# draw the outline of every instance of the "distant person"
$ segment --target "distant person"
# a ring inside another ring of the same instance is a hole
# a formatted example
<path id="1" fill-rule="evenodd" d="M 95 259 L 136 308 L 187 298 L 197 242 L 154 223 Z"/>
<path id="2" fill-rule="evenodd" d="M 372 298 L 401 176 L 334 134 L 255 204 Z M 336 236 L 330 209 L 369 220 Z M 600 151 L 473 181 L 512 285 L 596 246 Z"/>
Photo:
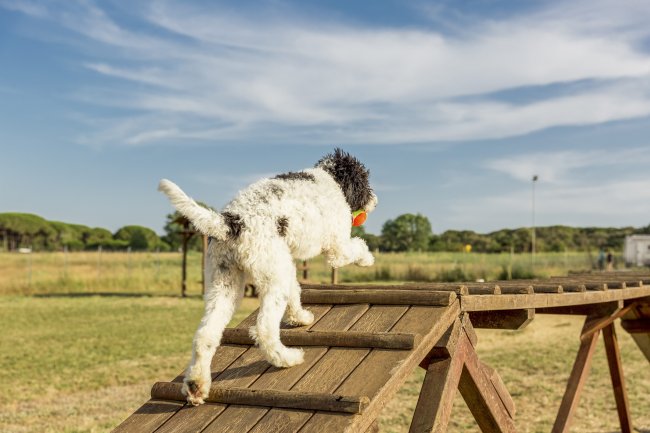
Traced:
<path id="1" fill-rule="evenodd" d="M 598 261 L 598 269 L 602 271 L 605 267 L 605 253 L 602 248 L 600 250 L 599 248 Z"/>
<path id="2" fill-rule="evenodd" d="M 607 271 L 613 271 L 613 256 L 611 252 L 609 250 L 606 257 L 607 265 Z"/>

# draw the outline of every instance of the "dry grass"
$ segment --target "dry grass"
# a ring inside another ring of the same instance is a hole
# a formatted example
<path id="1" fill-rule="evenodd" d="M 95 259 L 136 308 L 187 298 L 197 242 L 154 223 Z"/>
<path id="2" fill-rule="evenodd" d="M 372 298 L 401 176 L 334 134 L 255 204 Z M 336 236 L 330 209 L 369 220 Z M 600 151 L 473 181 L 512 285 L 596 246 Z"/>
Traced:
<path id="1" fill-rule="evenodd" d="M 583 318 L 575 317 L 539 315 L 528 327 L 520 331 L 476 330 L 479 336 L 478 353 L 482 361 L 496 368 L 514 399 L 517 411 L 515 421 L 519 431 L 526 433 L 547 432 L 551 430 L 579 344 L 578 337 L 583 322 Z M 601 433 L 620 431 L 604 348 L 601 343 L 596 349 L 590 375 L 587 380 L 577 412 L 570 432 Z M 650 371 L 647 360 L 627 333 L 617 328 L 634 427 L 640 432 L 646 433 L 650 431 Z M 418 369 L 384 410 L 380 420 L 380 431 L 388 433 L 401 433 L 407 431 L 424 375 L 423 370 Z M 449 433 L 472 433 L 480 431 L 460 394 L 456 394 Z"/>

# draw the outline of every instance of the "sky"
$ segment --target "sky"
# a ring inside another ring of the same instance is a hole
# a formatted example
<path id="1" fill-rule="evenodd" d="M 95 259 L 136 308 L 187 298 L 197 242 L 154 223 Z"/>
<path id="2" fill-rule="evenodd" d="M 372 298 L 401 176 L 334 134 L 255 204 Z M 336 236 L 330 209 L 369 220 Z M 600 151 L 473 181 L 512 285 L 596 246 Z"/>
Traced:
<path id="1" fill-rule="evenodd" d="M 647 0 L 504 0 L 426 1 L 422 0 L 324 1 L 186 1 L 0 0 L 0 212 L 30 212 L 50 219 L 116 230 L 124 225 L 141 224 L 161 233 L 170 204 L 156 189 L 159 178 L 171 178 L 191 196 L 220 209 L 242 188 L 262 177 L 309 167 L 337 146 L 357 156 L 368 168 L 380 204 L 365 224 L 368 232 L 379 233 L 384 222 L 406 212 L 427 215 L 436 234 L 451 229 L 485 232 L 506 228 L 556 225 L 621 227 L 650 225 L 650 5 Z"/>

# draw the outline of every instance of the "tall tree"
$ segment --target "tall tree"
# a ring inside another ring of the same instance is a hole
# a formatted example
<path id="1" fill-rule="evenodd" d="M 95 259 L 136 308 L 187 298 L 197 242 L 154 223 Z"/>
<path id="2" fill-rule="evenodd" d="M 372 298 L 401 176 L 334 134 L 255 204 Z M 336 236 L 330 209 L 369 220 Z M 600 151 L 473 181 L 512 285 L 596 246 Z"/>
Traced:
<path id="1" fill-rule="evenodd" d="M 427 251 L 430 238 L 432 234 L 431 225 L 427 217 L 420 214 L 409 214 L 399 215 L 395 220 L 389 220 L 382 226 L 382 248 L 387 251 Z"/>

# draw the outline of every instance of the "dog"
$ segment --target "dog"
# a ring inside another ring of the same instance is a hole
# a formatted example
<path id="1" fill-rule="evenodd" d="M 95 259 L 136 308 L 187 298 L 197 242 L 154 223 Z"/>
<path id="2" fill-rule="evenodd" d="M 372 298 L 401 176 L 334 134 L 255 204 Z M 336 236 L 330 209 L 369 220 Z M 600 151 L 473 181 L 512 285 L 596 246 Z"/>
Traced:
<path id="1" fill-rule="evenodd" d="M 326 254 L 329 265 L 336 268 L 353 263 L 362 266 L 374 265 L 374 258 L 362 238 L 351 237 L 352 213 L 360 210 L 371 213 L 379 202 L 369 183 L 369 171 L 357 158 L 338 148 L 322 158 L 311 168 L 259 180 L 243 190 L 219 213 L 199 205 L 170 180 L 160 180 L 159 187 L 179 212 L 190 220 L 196 229 L 209 237 L 205 276 L 205 312 L 193 339 L 192 358 L 185 372 L 183 392 L 188 402 L 196 406 L 203 403 L 209 392 L 211 381 L 210 365 L 225 328 L 242 299 L 246 282 L 250 281 L 259 290 L 260 304 L 256 325 L 249 332 L 269 363 L 277 367 L 285 368 L 303 363 L 303 349 L 285 347 L 280 340 L 280 325 L 282 318 L 288 324 L 302 326 L 312 324 L 314 315 L 301 306 L 299 285 L 296 274 L 295 259 L 306 260 L 322 253 Z"/>

